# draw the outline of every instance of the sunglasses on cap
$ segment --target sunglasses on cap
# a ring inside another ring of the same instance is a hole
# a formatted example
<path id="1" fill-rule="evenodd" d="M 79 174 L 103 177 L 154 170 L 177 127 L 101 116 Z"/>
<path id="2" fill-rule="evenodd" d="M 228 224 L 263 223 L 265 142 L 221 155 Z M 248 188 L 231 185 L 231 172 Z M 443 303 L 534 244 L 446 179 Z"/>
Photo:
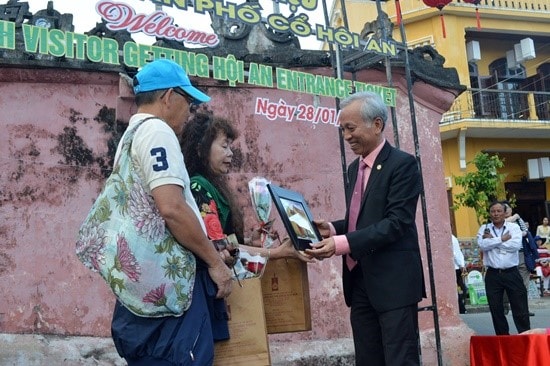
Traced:
<path id="1" fill-rule="evenodd" d="M 173 87 L 175 88 L 171 88 L 176 94 L 180 95 L 185 98 L 189 106 L 194 106 L 197 104 L 194 98 L 193 98 L 181 89 L 177 87 Z M 166 89 L 160 97 L 161 98 L 163 98 L 170 89 Z"/>

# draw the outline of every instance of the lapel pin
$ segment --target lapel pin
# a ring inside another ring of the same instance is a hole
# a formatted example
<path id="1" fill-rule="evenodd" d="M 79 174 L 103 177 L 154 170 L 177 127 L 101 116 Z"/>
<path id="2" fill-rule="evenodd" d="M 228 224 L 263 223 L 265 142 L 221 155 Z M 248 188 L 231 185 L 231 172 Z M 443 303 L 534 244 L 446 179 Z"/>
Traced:
<path id="1" fill-rule="evenodd" d="M 378 164 L 376 168 L 377 170 L 381 170 L 382 167 L 381 164 Z"/>

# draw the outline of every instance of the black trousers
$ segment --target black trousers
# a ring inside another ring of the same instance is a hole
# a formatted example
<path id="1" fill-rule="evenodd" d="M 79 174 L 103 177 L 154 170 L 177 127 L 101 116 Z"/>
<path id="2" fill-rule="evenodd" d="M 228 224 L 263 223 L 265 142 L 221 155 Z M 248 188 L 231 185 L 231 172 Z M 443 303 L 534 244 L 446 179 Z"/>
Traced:
<path id="1" fill-rule="evenodd" d="M 466 312 L 465 301 L 467 290 L 465 285 L 464 282 L 461 269 L 457 269 L 455 270 L 456 276 L 457 290 L 458 296 L 459 314 L 463 314 Z"/>
<path id="2" fill-rule="evenodd" d="M 354 271 L 354 285 L 350 318 L 352 327 L 355 352 L 355 366 L 413 366 L 420 365 L 418 318 L 418 305 L 416 304 L 384 312 L 377 312 L 372 306 L 364 286 L 362 276 L 355 275 L 358 271 Z"/>
<path id="3" fill-rule="evenodd" d="M 509 335 L 509 326 L 504 312 L 503 297 L 505 292 L 508 297 L 514 322 L 518 333 L 525 331 L 530 329 L 530 320 L 529 316 L 527 292 L 520 274 L 517 267 L 501 270 L 488 267 L 485 278 L 485 282 L 486 292 L 494 328 L 496 335 Z"/>

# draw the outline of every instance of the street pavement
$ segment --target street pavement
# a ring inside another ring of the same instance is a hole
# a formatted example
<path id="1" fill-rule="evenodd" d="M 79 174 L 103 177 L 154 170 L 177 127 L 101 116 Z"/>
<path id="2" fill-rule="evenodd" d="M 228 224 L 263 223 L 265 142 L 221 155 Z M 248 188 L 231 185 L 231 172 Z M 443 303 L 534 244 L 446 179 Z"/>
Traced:
<path id="1" fill-rule="evenodd" d="M 478 335 L 495 335 L 488 306 L 471 306 L 467 305 L 467 313 L 459 315 L 465 323 Z M 531 324 L 531 328 L 546 328 L 550 327 L 550 296 L 543 297 L 529 300 L 529 308 L 535 315 L 530 317 Z M 510 311 L 507 317 L 510 329 L 510 334 L 518 334 L 514 324 L 511 311 Z"/>

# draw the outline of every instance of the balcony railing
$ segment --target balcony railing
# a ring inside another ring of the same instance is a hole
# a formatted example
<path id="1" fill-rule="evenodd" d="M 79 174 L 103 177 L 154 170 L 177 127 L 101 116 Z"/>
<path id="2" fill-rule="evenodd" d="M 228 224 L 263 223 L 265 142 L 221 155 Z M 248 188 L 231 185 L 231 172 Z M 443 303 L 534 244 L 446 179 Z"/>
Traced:
<path id="1" fill-rule="evenodd" d="M 519 9 L 539 11 L 550 11 L 550 0 L 485 0 L 481 0 L 479 7 L 505 9 Z M 463 0 L 456 0 L 453 2 L 471 5 Z"/>
<path id="2" fill-rule="evenodd" d="M 507 90 L 479 89 L 470 88 L 459 96 L 454 102 L 449 111 L 444 114 L 442 118 L 441 123 L 453 122 L 465 119 L 520 120 L 550 120 L 550 92 L 542 92 Z"/>
<path id="3" fill-rule="evenodd" d="M 478 7 L 481 9 L 488 9 L 503 10 L 510 9 L 541 12 L 550 12 L 550 0 L 481 0 Z M 401 1 L 400 6 L 404 15 L 405 14 L 417 10 L 430 8 L 424 4 L 422 0 L 413 0 L 411 1 Z M 468 3 L 463 0 L 454 0 L 447 6 L 447 10 L 451 7 L 461 7 L 465 6 L 474 8 L 475 5 Z M 395 15 L 394 6 L 387 5 L 387 11 L 390 16 Z"/>

